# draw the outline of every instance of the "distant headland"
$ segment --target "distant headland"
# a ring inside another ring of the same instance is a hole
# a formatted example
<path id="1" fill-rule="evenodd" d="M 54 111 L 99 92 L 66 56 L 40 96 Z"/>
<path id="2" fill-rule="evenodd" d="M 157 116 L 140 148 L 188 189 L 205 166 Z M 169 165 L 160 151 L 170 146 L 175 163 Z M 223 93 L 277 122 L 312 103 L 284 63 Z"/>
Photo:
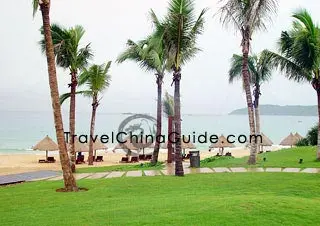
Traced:
<path id="1" fill-rule="evenodd" d="M 275 105 L 260 105 L 259 107 L 261 116 L 262 115 L 275 115 L 296 116 L 317 116 L 317 107 L 316 105 L 312 106 L 290 105 L 285 106 Z M 247 108 L 242 108 L 235 110 L 228 114 L 231 115 L 245 115 L 249 112 L 247 112 Z"/>

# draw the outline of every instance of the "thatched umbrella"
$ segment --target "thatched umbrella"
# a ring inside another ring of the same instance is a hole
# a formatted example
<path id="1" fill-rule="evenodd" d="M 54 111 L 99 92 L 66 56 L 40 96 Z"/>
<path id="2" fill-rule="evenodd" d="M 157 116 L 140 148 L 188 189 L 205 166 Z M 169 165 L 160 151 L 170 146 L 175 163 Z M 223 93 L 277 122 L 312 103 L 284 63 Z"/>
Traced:
<path id="1" fill-rule="evenodd" d="M 131 151 L 134 150 L 139 150 L 139 148 L 138 148 L 131 142 L 130 141 L 129 137 L 127 137 L 123 140 L 127 142 L 125 143 L 119 143 L 114 147 L 112 151 L 114 152 L 115 150 L 119 150 L 119 149 L 123 150 L 127 150 L 127 156 L 131 155 Z"/>
<path id="2" fill-rule="evenodd" d="M 272 146 L 273 144 L 273 142 L 263 133 L 261 133 L 262 138 L 262 142 L 260 144 L 262 148 L 262 152 L 263 151 L 263 147 L 266 146 Z"/>
<path id="3" fill-rule="evenodd" d="M 106 145 L 105 144 L 100 141 L 102 140 L 97 139 L 93 144 L 93 149 L 95 153 L 94 155 L 96 159 L 96 151 L 99 150 L 106 150 L 108 149 Z"/>
<path id="4" fill-rule="evenodd" d="M 300 134 L 296 132 L 294 135 L 296 137 L 297 137 L 298 140 L 304 139 L 303 138 Z"/>
<path id="5" fill-rule="evenodd" d="M 39 142 L 34 146 L 32 148 L 33 150 L 46 151 L 46 161 L 48 158 L 48 151 L 54 151 L 59 150 L 58 145 L 47 135 L 46 137 Z"/>
<path id="6" fill-rule="evenodd" d="M 219 148 L 219 152 L 221 148 L 222 152 L 221 154 L 223 154 L 224 148 L 233 148 L 236 146 L 233 144 L 228 142 L 227 138 L 226 138 L 222 135 L 218 138 L 218 142 L 216 143 L 211 144 L 209 148 L 211 149 L 212 148 Z"/>
<path id="7" fill-rule="evenodd" d="M 87 143 L 82 143 L 78 140 L 80 139 L 75 138 L 74 141 L 75 152 L 89 152 L 89 147 Z M 68 142 L 67 147 L 68 145 L 68 148 L 69 150 L 71 146 Z"/>
<path id="8" fill-rule="evenodd" d="M 196 149 L 196 147 L 191 141 L 187 142 L 183 141 L 185 140 L 189 140 L 183 137 L 185 137 L 183 134 L 181 141 L 181 148 L 183 151 L 184 156 L 185 154 L 185 150 L 188 149 Z M 168 143 L 168 141 L 164 143 L 161 146 L 162 148 L 167 149 Z"/>
<path id="9" fill-rule="evenodd" d="M 290 132 L 289 136 L 288 136 L 281 141 L 280 145 L 285 146 L 291 146 L 291 147 L 295 145 L 297 145 L 295 144 L 299 141 L 298 137 L 297 137 L 291 133 Z"/>

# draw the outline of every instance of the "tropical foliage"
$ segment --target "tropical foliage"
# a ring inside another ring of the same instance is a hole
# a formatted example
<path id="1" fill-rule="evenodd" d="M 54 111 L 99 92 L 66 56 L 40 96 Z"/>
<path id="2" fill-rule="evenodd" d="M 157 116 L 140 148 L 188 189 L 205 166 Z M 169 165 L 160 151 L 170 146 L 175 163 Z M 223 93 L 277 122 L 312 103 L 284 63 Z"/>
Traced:
<path id="1" fill-rule="evenodd" d="M 284 31 L 281 33 L 281 37 L 278 43 L 279 47 L 279 53 L 272 52 L 266 49 L 263 53 L 267 59 L 272 62 L 273 66 L 278 68 L 290 79 L 298 82 L 307 81 L 311 82 L 312 86 L 317 93 L 318 101 L 318 113 L 320 116 L 320 38 L 320 29 L 312 19 L 311 15 L 304 9 L 300 9 L 291 16 L 295 19 L 292 24 L 292 28 L 288 31 Z M 318 141 L 318 150 L 317 157 L 320 161 L 320 144 Z M 320 140 L 320 133 L 318 132 L 319 135 L 318 140 Z M 317 130 L 320 131 L 320 126 Z"/>
<path id="2" fill-rule="evenodd" d="M 78 85 L 80 87 L 86 86 L 88 90 L 79 91 L 75 94 L 81 94 L 92 99 L 92 111 L 90 127 L 90 137 L 95 137 L 94 130 L 95 132 L 95 127 L 96 111 L 99 105 L 101 100 L 100 96 L 110 85 L 111 79 L 111 75 L 108 74 L 111 66 L 111 60 L 107 64 L 97 65 L 91 65 L 88 69 L 84 68 L 82 72 L 79 76 L 79 80 Z M 88 164 L 93 166 L 93 139 L 90 139 L 89 144 L 89 157 Z M 71 93 L 67 93 L 60 96 L 60 102 L 62 103 L 71 96 Z"/>
<path id="3" fill-rule="evenodd" d="M 277 0 L 222 0 L 222 5 L 219 11 L 221 23 L 227 26 L 233 26 L 235 30 L 241 33 L 242 38 L 241 42 L 243 58 L 242 67 L 242 71 L 243 83 L 246 95 L 246 99 L 248 108 L 249 126 L 251 135 L 256 135 L 255 121 L 252 97 L 251 95 L 249 64 L 248 59 L 253 33 L 258 30 L 266 30 L 266 26 L 267 22 L 271 21 L 273 16 L 277 11 Z M 250 157 L 247 163 L 252 164 L 256 164 L 257 153 L 255 141 L 251 144 Z"/>
<path id="4" fill-rule="evenodd" d="M 74 137 L 75 133 L 75 128 L 76 116 L 75 112 L 76 106 L 76 96 L 75 98 L 76 92 L 78 71 L 88 65 L 89 61 L 93 57 L 92 51 L 89 44 L 83 47 L 80 47 L 81 41 L 85 32 L 84 28 L 82 26 L 78 25 L 72 28 L 68 29 L 65 28 L 56 24 L 51 25 L 52 40 L 54 45 L 54 49 L 56 60 L 57 65 L 63 68 L 70 70 L 71 80 L 69 85 L 70 89 L 70 100 L 69 123 L 69 127 L 70 137 Z M 73 172 L 75 172 L 75 147 L 73 143 L 69 141 L 70 145 L 70 153 L 72 165 Z M 45 41 L 41 39 L 40 44 L 44 52 Z M 41 29 L 42 34 L 44 29 Z"/>
<path id="5" fill-rule="evenodd" d="M 59 93 L 57 79 L 56 71 L 56 67 L 54 59 L 54 45 L 52 40 L 52 36 L 50 24 L 50 0 L 45 0 L 41 1 L 37 0 L 33 0 L 33 15 L 35 16 L 36 11 L 40 6 L 42 16 L 43 26 L 43 31 L 44 41 L 43 43 L 47 59 L 47 63 L 49 80 L 49 84 L 52 103 L 53 115 L 56 133 L 57 140 L 59 148 L 59 154 L 63 175 L 64 183 L 64 187 L 65 191 L 78 191 L 78 188 L 70 166 L 70 162 L 64 137 L 64 133 L 63 124 L 60 105 L 59 100 Z"/>

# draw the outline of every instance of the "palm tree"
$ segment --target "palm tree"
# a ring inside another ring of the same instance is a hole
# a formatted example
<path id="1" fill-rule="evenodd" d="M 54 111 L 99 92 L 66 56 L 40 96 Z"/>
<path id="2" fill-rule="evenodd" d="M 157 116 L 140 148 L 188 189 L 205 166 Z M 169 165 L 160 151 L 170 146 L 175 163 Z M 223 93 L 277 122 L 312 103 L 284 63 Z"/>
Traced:
<path id="1" fill-rule="evenodd" d="M 76 94 L 81 94 L 88 97 L 92 98 L 92 111 L 90 129 L 89 153 L 88 164 L 93 166 L 93 139 L 95 136 L 94 132 L 95 130 L 95 126 L 96 112 L 101 100 L 102 99 L 98 97 L 110 86 L 111 79 L 111 75 L 108 74 L 111 64 L 111 60 L 107 64 L 97 65 L 92 65 L 87 69 L 83 69 L 82 73 L 80 74 L 79 79 L 78 86 L 80 87 L 84 85 L 87 85 L 89 89 L 88 90 L 80 91 L 76 92 Z M 67 93 L 60 96 L 60 103 L 62 103 L 71 96 L 71 93 Z"/>
<path id="2" fill-rule="evenodd" d="M 250 81 L 250 77 L 248 65 L 248 60 L 250 45 L 252 38 L 253 33 L 257 30 L 262 29 L 266 29 L 266 22 L 272 20 L 272 16 L 276 13 L 277 9 L 277 0 L 222 0 L 223 4 L 219 11 L 220 17 L 220 21 L 225 25 L 232 25 L 241 33 L 242 37 L 241 46 L 242 44 L 242 53 L 243 57 L 242 68 L 242 73 L 243 83 L 245 91 L 248 110 L 249 122 L 250 133 L 250 137 L 254 137 L 256 134 L 254 112 L 253 107 L 253 103 L 251 93 Z M 256 164 L 256 159 L 257 153 L 256 146 L 256 142 L 252 142 L 251 145 L 250 156 L 247 164 Z"/>
<path id="3" fill-rule="evenodd" d="M 82 48 L 80 48 L 80 42 L 85 32 L 84 28 L 78 25 L 72 28 L 68 29 L 62 27 L 54 23 L 51 27 L 53 43 L 56 57 L 56 61 L 57 65 L 63 68 L 69 68 L 71 77 L 71 82 L 69 85 L 71 92 L 70 101 L 69 120 L 70 144 L 70 152 L 72 168 L 73 172 L 75 171 L 75 149 L 73 141 L 73 138 L 75 134 L 75 112 L 76 100 L 75 96 L 76 92 L 78 70 L 84 68 L 88 63 L 89 59 L 91 59 L 93 55 L 89 44 Z M 44 40 L 40 40 L 40 44 L 44 51 Z"/>
<path id="4" fill-rule="evenodd" d="M 157 121 L 156 138 L 160 137 L 162 129 L 162 88 L 163 80 L 165 72 L 167 66 L 167 62 L 165 50 L 163 46 L 163 43 L 159 36 L 163 35 L 163 31 L 164 27 L 158 19 L 155 13 L 151 10 L 150 14 L 154 25 L 156 28 L 156 32 L 146 39 L 140 41 L 136 43 L 134 41 L 130 40 L 127 41 L 127 49 L 117 57 L 117 63 L 122 63 L 125 61 L 130 60 L 138 63 L 140 67 L 148 71 L 154 72 L 156 77 L 157 91 Z M 158 161 L 159 150 L 160 148 L 160 143 L 158 139 L 156 139 L 153 155 L 151 162 L 154 166 Z"/>
<path id="5" fill-rule="evenodd" d="M 261 135 L 260 126 L 259 100 L 261 93 L 261 87 L 262 83 L 269 81 L 271 77 L 272 67 L 271 63 L 262 57 L 258 58 L 257 54 L 252 56 L 248 56 L 248 66 L 250 78 L 249 77 L 250 82 L 253 87 L 253 93 L 254 99 L 253 103 L 255 111 L 255 127 L 257 135 Z M 242 68 L 243 56 L 238 55 L 234 54 L 231 60 L 231 67 L 229 71 L 229 83 L 235 82 L 234 80 L 242 78 Z M 259 139 L 257 139 L 257 151 L 260 151 Z"/>
<path id="6" fill-rule="evenodd" d="M 279 54 L 267 50 L 263 51 L 266 58 L 272 62 L 273 66 L 277 67 L 290 79 L 298 82 L 305 81 L 309 81 L 317 93 L 318 103 L 318 113 L 319 117 L 318 130 L 320 132 L 320 29 L 314 22 L 310 14 L 304 9 L 300 9 L 291 16 L 294 18 L 292 30 L 286 31 L 282 31 L 279 43 Z M 318 135 L 318 144 L 317 159 L 320 160 L 320 133 Z"/>
<path id="7" fill-rule="evenodd" d="M 70 166 L 70 163 L 64 136 L 63 121 L 62 123 L 61 109 L 59 101 L 59 93 L 57 80 L 55 63 L 54 48 L 52 40 L 50 25 L 50 0 L 43 0 L 41 1 L 37 0 L 33 0 L 33 14 L 34 16 L 39 7 L 41 11 L 42 15 L 44 35 L 46 55 L 47 59 L 50 92 L 51 96 L 55 127 L 57 140 L 59 148 L 59 153 L 63 174 L 65 190 L 68 191 L 78 191 L 78 188 Z"/>
<path id="8" fill-rule="evenodd" d="M 169 3 L 168 13 L 163 24 L 165 29 L 164 30 L 163 41 L 168 53 L 168 61 L 173 72 L 174 96 L 174 111 L 175 115 L 174 122 L 175 127 L 174 130 L 176 134 L 175 151 L 175 176 L 184 176 L 183 165 L 182 167 L 181 144 L 181 116 L 180 91 L 181 67 L 194 57 L 200 49 L 196 47 L 198 36 L 203 33 L 204 15 L 208 9 L 203 9 L 197 19 L 195 16 L 195 5 L 193 0 L 171 0 Z"/>
<path id="9" fill-rule="evenodd" d="M 172 152 L 173 152 L 171 140 L 173 139 L 170 137 L 173 132 L 172 124 L 174 115 L 174 97 L 167 92 L 166 91 L 163 101 L 163 111 L 165 115 L 168 119 L 168 134 L 167 139 L 168 137 L 167 144 L 168 153 L 167 158 L 167 162 L 170 163 L 172 162 Z"/>

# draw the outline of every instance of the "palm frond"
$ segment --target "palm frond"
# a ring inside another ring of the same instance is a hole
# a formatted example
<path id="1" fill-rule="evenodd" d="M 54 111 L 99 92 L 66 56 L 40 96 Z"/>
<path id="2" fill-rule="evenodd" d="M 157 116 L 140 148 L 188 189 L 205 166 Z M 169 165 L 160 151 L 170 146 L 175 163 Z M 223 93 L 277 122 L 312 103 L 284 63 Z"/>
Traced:
<path id="1" fill-rule="evenodd" d="M 193 0 L 172 0 L 169 2 L 168 13 L 165 18 L 164 24 L 165 30 L 165 34 L 163 38 L 167 51 L 168 58 L 168 62 L 174 62 L 174 67 L 179 67 L 193 57 L 199 49 L 196 47 L 198 35 L 202 34 L 203 30 L 204 19 L 204 15 L 207 11 L 207 9 L 203 9 L 198 17 L 195 16 L 195 6 Z"/>
<path id="2" fill-rule="evenodd" d="M 38 10 L 39 6 L 39 0 L 34 0 L 32 1 L 33 9 L 33 16 L 34 18 Z"/>
<path id="3" fill-rule="evenodd" d="M 220 16 L 220 21 L 223 25 L 228 26 L 232 25 L 238 31 L 242 31 L 243 29 L 250 28 L 250 35 L 256 30 L 262 29 L 266 29 L 267 22 L 272 22 L 272 19 L 277 12 L 278 7 L 277 0 L 220 0 L 220 3 L 223 3 L 222 7 L 219 9 L 218 13 Z"/>
<path id="4" fill-rule="evenodd" d="M 167 92 L 166 91 L 165 96 L 163 100 L 163 112 L 165 113 L 166 117 L 173 116 L 174 116 L 174 99 L 172 95 L 171 95 Z"/>
<path id="5" fill-rule="evenodd" d="M 108 73 L 111 66 L 111 62 L 110 60 L 107 64 L 97 65 L 96 64 L 92 65 L 87 69 L 84 69 L 80 75 L 79 76 L 78 83 L 79 87 L 86 85 L 90 91 L 92 95 L 94 95 L 98 96 L 98 94 L 104 92 L 105 89 L 110 86 L 111 81 L 111 77 Z"/>
<path id="6" fill-rule="evenodd" d="M 70 98 L 71 94 L 72 93 L 65 93 L 61 95 L 60 94 L 59 100 L 61 106 L 66 100 Z"/>
<path id="7" fill-rule="evenodd" d="M 287 58 L 279 54 L 272 52 L 268 50 L 264 50 L 262 53 L 262 58 L 269 62 L 270 62 L 271 67 L 278 68 L 282 72 L 283 72 L 288 79 L 293 80 L 298 82 L 303 81 L 310 81 L 311 79 L 311 73 L 306 70 L 302 68 L 294 62 Z"/>

